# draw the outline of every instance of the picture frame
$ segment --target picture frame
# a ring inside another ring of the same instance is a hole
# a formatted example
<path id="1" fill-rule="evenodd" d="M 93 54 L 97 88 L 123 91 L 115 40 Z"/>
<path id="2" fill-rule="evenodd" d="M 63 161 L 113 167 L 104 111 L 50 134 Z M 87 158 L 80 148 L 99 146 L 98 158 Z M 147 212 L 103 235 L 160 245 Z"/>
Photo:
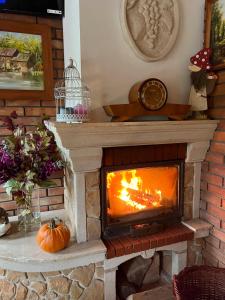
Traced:
<path id="1" fill-rule="evenodd" d="M 53 74 L 52 57 L 51 34 L 50 26 L 46 25 L 4 20 L 0 20 L 0 95 L 1 99 L 10 99 L 19 100 L 28 99 L 32 100 L 36 99 L 43 100 L 53 100 Z"/>
<path id="2" fill-rule="evenodd" d="M 205 3 L 205 39 L 204 46 L 212 49 L 211 62 L 214 70 L 225 69 L 225 0 L 206 0 Z M 217 27 L 216 17 L 219 17 L 222 25 Z M 220 30 L 217 28 L 221 28 Z"/>

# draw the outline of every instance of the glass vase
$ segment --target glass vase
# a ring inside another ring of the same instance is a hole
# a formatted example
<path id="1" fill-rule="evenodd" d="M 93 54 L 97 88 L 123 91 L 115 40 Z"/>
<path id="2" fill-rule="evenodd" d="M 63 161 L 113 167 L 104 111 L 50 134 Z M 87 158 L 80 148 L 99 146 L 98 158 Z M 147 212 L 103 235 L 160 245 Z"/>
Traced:
<path id="1" fill-rule="evenodd" d="M 41 224 L 40 210 L 39 189 L 40 188 L 36 187 L 35 188 L 28 191 L 23 191 L 23 193 L 24 199 L 23 204 L 18 205 L 17 211 L 18 219 L 18 230 L 23 232 L 27 232 L 31 231 L 38 230 Z"/>

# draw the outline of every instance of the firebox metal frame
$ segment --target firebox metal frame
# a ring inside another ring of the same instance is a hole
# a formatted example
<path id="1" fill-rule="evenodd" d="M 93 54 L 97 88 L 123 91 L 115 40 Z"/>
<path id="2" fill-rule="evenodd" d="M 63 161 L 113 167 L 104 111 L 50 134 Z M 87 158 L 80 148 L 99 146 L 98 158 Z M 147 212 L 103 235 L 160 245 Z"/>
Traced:
<path id="1" fill-rule="evenodd" d="M 102 237 L 106 239 L 110 239 L 114 237 L 131 235 L 135 230 L 135 225 L 140 225 L 141 223 L 144 227 L 149 226 L 147 233 L 154 233 L 159 231 L 166 227 L 176 224 L 181 222 L 181 219 L 183 215 L 184 207 L 184 160 L 173 160 L 169 161 L 164 161 L 147 163 L 123 165 L 118 165 L 107 167 L 101 167 L 101 183 L 100 187 L 101 195 L 101 221 Z M 107 207 L 107 173 L 115 171 L 121 171 L 131 169 L 131 170 L 140 168 L 157 167 L 167 167 L 169 166 L 178 166 L 178 186 L 177 197 L 178 195 L 177 204 L 177 209 L 172 213 L 168 213 L 166 216 L 164 215 L 151 216 L 152 211 L 146 211 L 118 218 L 119 221 L 116 223 L 112 223 L 108 221 Z M 139 234 L 137 229 L 137 236 Z"/>

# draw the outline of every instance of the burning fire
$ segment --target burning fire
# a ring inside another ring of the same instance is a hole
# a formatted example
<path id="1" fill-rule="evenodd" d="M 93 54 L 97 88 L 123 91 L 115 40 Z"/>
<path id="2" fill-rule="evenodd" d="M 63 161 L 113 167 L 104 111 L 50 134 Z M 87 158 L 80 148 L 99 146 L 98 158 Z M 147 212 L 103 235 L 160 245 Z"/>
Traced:
<path id="1" fill-rule="evenodd" d="M 149 208 L 156 208 L 161 206 L 162 196 L 162 191 L 155 189 L 153 191 L 150 189 L 143 189 L 143 182 L 141 178 L 136 175 L 137 171 L 135 170 L 129 170 L 127 171 L 121 171 L 122 178 L 120 182 L 120 186 L 121 188 L 116 191 L 116 198 L 124 202 L 128 206 L 133 208 L 139 211 Z M 110 189 L 112 180 L 117 175 L 112 172 L 107 174 L 107 188 Z"/>

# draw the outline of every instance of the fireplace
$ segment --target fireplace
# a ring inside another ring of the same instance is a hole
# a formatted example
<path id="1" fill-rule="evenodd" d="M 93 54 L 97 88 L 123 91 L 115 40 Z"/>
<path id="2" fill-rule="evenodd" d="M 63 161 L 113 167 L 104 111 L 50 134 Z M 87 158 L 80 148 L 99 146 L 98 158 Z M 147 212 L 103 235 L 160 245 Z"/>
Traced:
<path id="1" fill-rule="evenodd" d="M 162 145 L 112 148 L 103 150 L 103 166 L 101 170 L 101 205 L 102 227 L 102 235 L 105 239 L 126 235 L 137 236 L 156 232 L 161 230 L 165 227 L 175 223 L 179 223 L 183 214 L 183 197 L 184 175 L 184 154 L 185 144 L 177 144 L 173 145 Z"/>

